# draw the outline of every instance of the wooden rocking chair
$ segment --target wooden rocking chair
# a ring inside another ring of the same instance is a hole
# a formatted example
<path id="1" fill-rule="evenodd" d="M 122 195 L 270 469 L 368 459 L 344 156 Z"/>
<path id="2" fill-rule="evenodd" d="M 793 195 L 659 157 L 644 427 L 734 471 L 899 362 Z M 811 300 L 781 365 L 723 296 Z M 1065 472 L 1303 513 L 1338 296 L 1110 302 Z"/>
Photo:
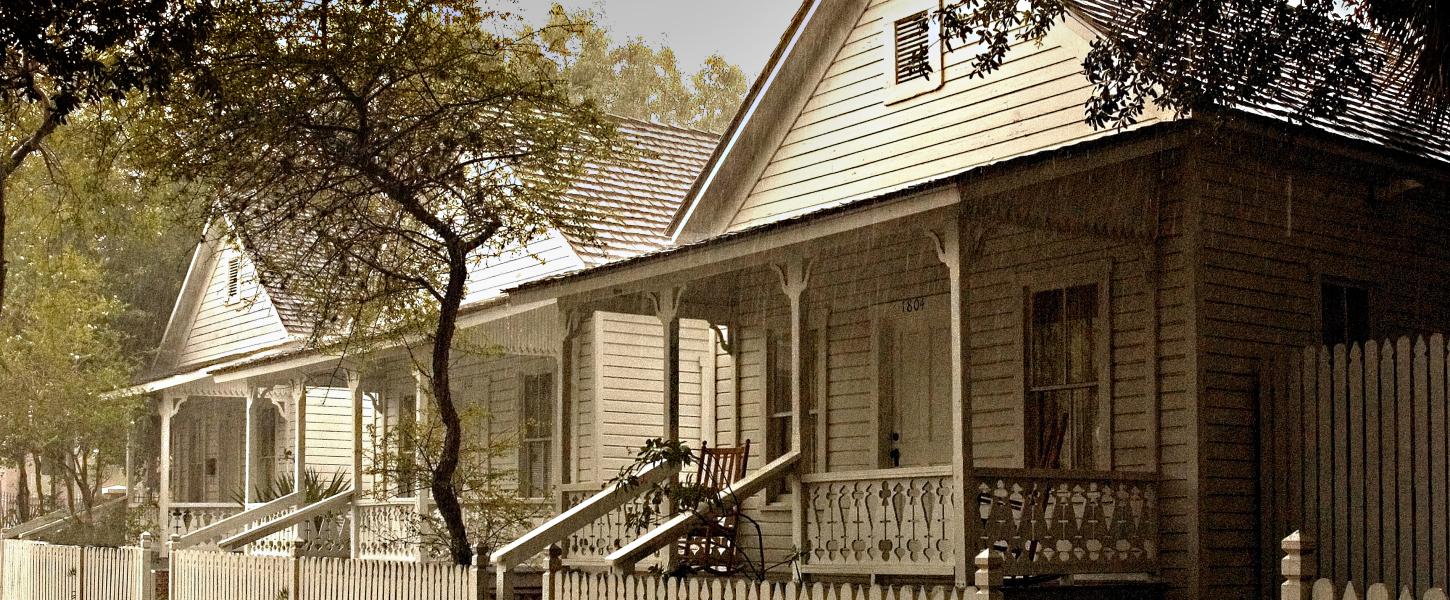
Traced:
<path id="1" fill-rule="evenodd" d="M 745 565 L 746 558 L 737 543 L 736 537 L 740 513 L 739 501 L 723 509 L 712 508 L 715 512 L 702 515 L 677 543 L 675 570 L 718 575 L 730 575 L 740 572 Z M 742 479 L 747 471 L 750 441 L 746 440 L 742 446 L 710 448 L 703 442 L 699 455 L 698 468 L 688 484 L 706 497 L 716 497 L 725 487 Z"/>

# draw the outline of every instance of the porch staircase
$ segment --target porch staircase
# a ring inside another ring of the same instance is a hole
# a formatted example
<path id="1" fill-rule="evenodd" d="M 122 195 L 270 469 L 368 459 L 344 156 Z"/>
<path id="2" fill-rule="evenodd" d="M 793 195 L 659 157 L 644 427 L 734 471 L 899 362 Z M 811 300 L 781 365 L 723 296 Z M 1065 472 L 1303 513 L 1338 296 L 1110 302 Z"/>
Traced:
<path id="1" fill-rule="evenodd" d="M 170 550 L 191 549 L 210 549 L 226 552 L 239 552 L 267 556 L 349 556 L 349 532 L 348 511 L 355 495 L 354 490 L 349 489 L 318 502 L 306 504 L 302 492 L 296 492 L 245 510 L 237 514 L 181 536 L 173 536 L 169 546 Z"/>

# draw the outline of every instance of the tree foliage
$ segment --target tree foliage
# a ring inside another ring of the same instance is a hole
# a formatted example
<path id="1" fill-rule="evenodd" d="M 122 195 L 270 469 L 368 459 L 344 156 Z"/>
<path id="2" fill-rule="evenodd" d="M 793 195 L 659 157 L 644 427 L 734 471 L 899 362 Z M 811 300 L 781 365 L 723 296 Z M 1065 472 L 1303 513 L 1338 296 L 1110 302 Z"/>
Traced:
<path id="1" fill-rule="evenodd" d="M 550 228 L 578 228 L 577 210 L 562 194 L 587 167 L 617 152 L 613 125 L 592 102 L 576 100 L 554 78 L 554 64 L 541 53 L 536 31 L 520 37 L 492 32 L 520 30 L 507 16 L 465 0 L 410 1 L 404 0 L 256 0 L 233 3 L 218 15 L 216 30 L 204 58 L 212 75 L 210 95 L 156 111 L 157 161 L 175 175 L 208 185 L 216 213 L 225 216 L 231 232 L 255 256 L 264 285 L 303 300 L 314 346 L 359 351 L 381 344 L 422 341 L 415 367 L 427 375 L 428 401 L 443 427 L 440 451 L 429 485 L 445 526 L 453 559 L 465 565 L 472 556 L 458 493 L 462 420 L 449 383 L 459 309 L 465 298 L 470 267 Z"/>
<path id="2" fill-rule="evenodd" d="M 558 77 L 569 85 L 578 96 L 592 100 L 607 112 L 620 116 L 719 133 L 728 126 L 742 100 L 747 84 L 744 72 L 717 54 L 709 56 L 689 77 L 681 72 L 674 52 L 668 47 L 652 45 L 639 36 L 619 42 L 599 24 L 599 14 L 588 11 L 567 12 L 556 2 L 550 12 L 550 20 L 541 41 L 560 64 Z"/>
<path id="3" fill-rule="evenodd" d="M 161 94 L 169 90 L 176 73 L 197 66 L 191 59 L 210 30 L 212 10 L 209 0 L 44 0 L 0 3 L 0 141 L 4 154 L 0 156 L 0 306 L 3 306 L 7 270 L 5 250 L 6 191 L 11 177 L 31 155 L 41 150 L 42 143 L 80 107 L 105 101 L 120 101 L 133 92 Z"/>
<path id="4" fill-rule="evenodd" d="M 1143 3 L 1109 2 L 1103 5 L 1114 23 L 1094 42 L 1083 66 L 1095 89 L 1086 106 L 1088 122 L 1100 127 L 1133 124 L 1150 103 L 1173 112 L 1244 104 L 1281 106 L 1294 117 L 1335 119 L 1353 101 L 1386 92 L 1398 94 L 1423 116 L 1442 123 L 1450 107 L 1450 2 L 1439 0 L 1151 0 Z M 949 5 L 937 14 L 948 49 L 969 48 L 974 52 L 973 75 L 984 75 L 999 67 L 1012 44 L 1039 40 L 1064 17 L 1071 0 L 966 0 Z"/>

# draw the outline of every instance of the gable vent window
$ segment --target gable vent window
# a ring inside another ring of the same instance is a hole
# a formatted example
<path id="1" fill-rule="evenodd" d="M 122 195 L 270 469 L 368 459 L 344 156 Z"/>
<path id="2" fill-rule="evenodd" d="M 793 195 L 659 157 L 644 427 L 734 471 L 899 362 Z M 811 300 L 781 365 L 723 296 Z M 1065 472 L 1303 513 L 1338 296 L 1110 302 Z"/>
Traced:
<path id="1" fill-rule="evenodd" d="M 895 22 L 893 30 L 895 47 L 894 75 L 896 84 L 903 84 L 915 79 L 929 78 L 933 66 L 928 62 L 929 36 L 929 14 L 924 11 Z"/>
<path id="2" fill-rule="evenodd" d="M 910 99 L 939 89 L 943 83 L 943 58 L 939 24 L 934 17 L 934 12 L 940 9 L 941 1 L 925 2 L 918 0 L 898 0 L 899 8 L 883 19 L 882 41 L 885 52 L 885 103 L 890 104 Z"/>
<path id="3" fill-rule="evenodd" d="M 226 298 L 228 302 L 236 301 L 240 293 L 241 275 L 241 257 L 239 252 L 234 249 L 230 249 L 224 254 L 226 273 Z"/>

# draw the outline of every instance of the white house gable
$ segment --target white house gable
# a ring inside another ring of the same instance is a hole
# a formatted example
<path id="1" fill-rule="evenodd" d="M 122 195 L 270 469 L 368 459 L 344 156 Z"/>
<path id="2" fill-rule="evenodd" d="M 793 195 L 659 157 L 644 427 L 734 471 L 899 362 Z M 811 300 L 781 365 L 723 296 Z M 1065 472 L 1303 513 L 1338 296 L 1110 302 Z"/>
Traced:
<path id="1" fill-rule="evenodd" d="M 245 253 L 222 243 L 207 241 L 199 245 L 164 338 L 157 367 L 168 370 L 207 363 L 261 349 L 287 341 L 289 334 L 266 290 L 259 285 L 254 265 Z"/>
<path id="2" fill-rule="evenodd" d="M 829 61 L 817 82 L 797 89 L 808 96 L 793 115 L 752 113 L 740 128 L 761 127 L 784 120 L 791 123 L 777 145 L 762 152 L 727 152 L 719 161 L 759 161 L 748 178 L 711 182 L 701 189 L 696 201 L 726 204 L 690 212 L 710 222 L 683 223 L 687 239 L 737 230 L 907 187 L 997 161 L 1115 132 L 1111 130 L 1096 131 L 1084 121 L 1084 104 L 1092 90 L 1080 66 L 1094 33 L 1075 16 L 1055 28 L 1039 43 L 1017 43 L 1000 69 L 985 77 L 970 78 L 973 47 L 945 52 L 935 25 L 922 15 L 941 8 L 940 0 L 871 0 L 839 45 L 789 55 L 785 60 Z M 923 45 L 934 68 L 923 74 L 906 71 L 902 55 Z M 813 19 L 826 19 L 833 1 L 825 0 Z M 1162 118 L 1150 112 L 1140 120 L 1140 125 Z"/>
<path id="3" fill-rule="evenodd" d="M 550 230 L 548 233 L 526 244 L 472 266 L 468 279 L 465 304 L 488 299 L 500 295 L 503 290 L 519 284 L 549 276 L 582 268 L 584 263 L 566 238 L 558 230 Z"/>

